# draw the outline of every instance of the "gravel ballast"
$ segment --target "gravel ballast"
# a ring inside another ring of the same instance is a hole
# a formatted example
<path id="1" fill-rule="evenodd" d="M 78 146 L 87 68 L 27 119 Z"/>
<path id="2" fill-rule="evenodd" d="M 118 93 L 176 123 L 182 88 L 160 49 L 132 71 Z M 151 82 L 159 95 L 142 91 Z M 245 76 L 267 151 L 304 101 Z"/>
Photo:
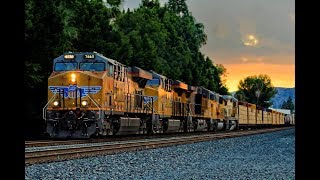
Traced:
<path id="1" fill-rule="evenodd" d="M 131 152 L 72 160 L 61 162 L 55 162 L 44 164 L 38 164 L 25 167 L 25 179 L 295 179 L 295 128 L 291 129 L 263 134 L 211 141 L 170 147 L 155 149 Z"/>

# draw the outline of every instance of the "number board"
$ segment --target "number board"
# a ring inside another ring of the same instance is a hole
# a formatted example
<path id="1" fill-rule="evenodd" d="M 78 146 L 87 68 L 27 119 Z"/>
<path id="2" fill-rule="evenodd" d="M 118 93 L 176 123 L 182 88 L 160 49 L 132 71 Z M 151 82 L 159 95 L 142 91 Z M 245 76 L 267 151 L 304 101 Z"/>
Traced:
<path id="1" fill-rule="evenodd" d="M 75 57 L 75 55 L 73 54 L 65 54 L 64 57 L 64 59 L 74 59 Z"/>
<path id="2" fill-rule="evenodd" d="M 95 55 L 93 54 L 85 54 L 84 57 L 86 59 L 94 59 L 95 57 Z"/>

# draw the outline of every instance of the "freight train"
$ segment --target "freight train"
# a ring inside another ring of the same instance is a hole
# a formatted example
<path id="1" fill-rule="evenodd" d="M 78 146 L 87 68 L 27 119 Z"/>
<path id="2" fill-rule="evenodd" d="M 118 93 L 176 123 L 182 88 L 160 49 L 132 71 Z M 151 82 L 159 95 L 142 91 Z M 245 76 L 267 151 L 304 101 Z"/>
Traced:
<path id="1" fill-rule="evenodd" d="M 131 134 L 150 134 L 176 132 L 215 131 L 219 130 L 230 131 L 242 128 L 255 127 L 278 126 L 284 125 L 284 113 L 268 109 L 263 109 L 247 102 L 240 102 L 232 96 L 219 94 L 202 87 L 192 86 L 178 80 L 172 80 L 154 71 L 149 71 L 136 67 L 130 67 L 96 52 L 67 52 L 53 60 L 53 70 L 48 79 L 48 101 L 43 110 L 43 116 L 46 126 L 46 132 L 53 138 L 89 138 L 93 136 L 109 136 Z"/>

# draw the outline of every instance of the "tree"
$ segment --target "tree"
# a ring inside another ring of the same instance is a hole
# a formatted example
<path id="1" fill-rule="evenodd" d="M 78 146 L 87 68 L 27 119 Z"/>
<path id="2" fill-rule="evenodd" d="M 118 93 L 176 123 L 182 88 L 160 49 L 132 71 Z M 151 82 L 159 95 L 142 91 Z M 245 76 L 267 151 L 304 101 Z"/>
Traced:
<path id="1" fill-rule="evenodd" d="M 295 108 L 295 107 L 292 100 L 291 96 L 289 96 L 287 100 L 288 101 L 284 101 L 281 106 L 282 109 L 290 109 L 291 114 L 292 112 Z"/>
<path id="2" fill-rule="evenodd" d="M 123 5 L 123 0 L 107 0 L 107 2 L 110 6 L 114 7 L 112 6 L 119 7 L 122 3 Z"/>
<path id="3" fill-rule="evenodd" d="M 54 58 L 68 51 L 81 52 L 97 51 L 109 58 L 114 59 L 129 66 L 136 66 L 148 70 L 153 70 L 174 80 L 179 80 L 194 86 L 201 86 L 224 95 L 228 92 L 221 77 L 226 70 L 213 64 L 212 60 L 200 52 L 200 48 L 206 43 L 207 37 L 204 30 L 204 25 L 196 20 L 189 11 L 186 0 L 170 0 L 164 6 L 160 6 L 159 0 L 142 0 L 139 8 L 121 12 L 119 7 L 123 5 L 124 0 L 65 0 L 47 1 L 25 0 L 25 40 L 26 46 L 25 81 L 24 86 L 34 93 L 37 88 L 37 98 L 42 101 L 38 106 L 43 106 L 46 102 L 47 91 L 46 82 L 52 70 L 52 63 Z"/>
<path id="4" fill-rule="evenodd" d="M 119 0 L 108 0 L 112 7 L 108 9 L 104 0 L 65 0 L 47 1 L 25 0 L 25 58 L 24 83 L 26 108 L 33 120 L 27 123 L 30 130 L 33 129 L 44 122 L 41 117 L 42 113 L 42 109 L 47 102 L 47 94 L 48 90 L 47 83 L 47 79 L 52 71 L 52 65 L 53 59 L 67 51 L 91 51 L 95 50 L 101 52 L 116 52 L 118 41 L 125 42 L 125 41 L 111 34 L 112 27 L 109 23 L 111 19 L 116 17 L 121 12 L 115 6 L 123 2 Z M 108 44 L 104 42 L 116 42 L 113 44 Z"/>
<path id="5" fill-rule="evenodd" d="M 239 100 L 240 101 L 246 101 L 245 95 L 243 91 L 237 91 L 235 94 L 235 98 Z"/>
<path id="6" fill-rule="evenodd" d="M 231 94 L 228 92 L 228 88 L 226 86 L 226 78 L 228 73 L 227 72 L 226 68 L 221 64 L 218 64 L 214 67 L 216 67 L 217 74 L 215 80 L 217 82 L 218 88 L 217 92 L 220 94 L 229 95 Z"/>
<path id="7" fill-rule="evenodd" d="M 148 70 L 153 70 L 173 80 L 179 80 L 194 86 L 201 86 L 221 94 L 227 94 L 228 90 L 221 78 L 225 73 L 226 69 L 222 66 L 215 66 L 210 58 L 206 57 L 200 51 L 201 46 L 206 43 L 207 37 L 204 31 L 204 25 L 201 23 L 197 23 L 195 19 L 189 11 L 185 0 L 171 0 L 162 7 L 160 5 L 159 0 L 142 0 L 142 4 L 136 9 L 132 11 L 129 10 L 116 20 L 114 26 L 114 33 L 121 34 L 121 43 L 118 43 L 118 49 L 108 54 L 117 55 L 113 58 L 130 66 L 136 66 Z"/>
<path id="8" fill-rule="evenodd" d="M 189 15 L 188 6 L 187 8 L 186 0 L 169 0 L 168 3 L 168 5 L 170 9 L 171 10 L 177 14 L 179 15 L 181 14 L 185 15 Z"/>
<path id="9" fill-rule="evenodd" d="M 236 97 L 240 97 L 244 100 L 250 103 L 256 104 L 263 107 L 268 108 L 271 104 L 270 100 L 277 92 L 277 91 L 271 83 L 271 80 L 269 76 L 260 74 L 259 76 L 255 75 L 246 77 L 244 80 L 240 80 L 238 87 L 239 90 L 236 93 Z"/>

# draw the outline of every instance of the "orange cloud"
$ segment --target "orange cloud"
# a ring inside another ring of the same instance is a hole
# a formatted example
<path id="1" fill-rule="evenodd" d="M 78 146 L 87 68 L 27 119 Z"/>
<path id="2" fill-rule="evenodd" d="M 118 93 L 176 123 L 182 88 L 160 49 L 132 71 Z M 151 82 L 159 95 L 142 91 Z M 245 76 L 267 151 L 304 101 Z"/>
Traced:
<path id="1" fill-rule="evenodd" d="M 278 87 L 294 87 L 295 85 L 295 65 L 293 64 L 274 64 L 254 63 L 249 63 L 245 64 L 223 64 L 223 66 L 227 69 L 227 73 L 226 84 L 229 90 L 229 92 L 232 92 L 238 90 L 237 86 L 238 86 L 240 80 L 242 80 L 247 77 L 250 76 L 255 75 L 264 74 L 268 75 L 271 79 L 273 86 Z"/>

